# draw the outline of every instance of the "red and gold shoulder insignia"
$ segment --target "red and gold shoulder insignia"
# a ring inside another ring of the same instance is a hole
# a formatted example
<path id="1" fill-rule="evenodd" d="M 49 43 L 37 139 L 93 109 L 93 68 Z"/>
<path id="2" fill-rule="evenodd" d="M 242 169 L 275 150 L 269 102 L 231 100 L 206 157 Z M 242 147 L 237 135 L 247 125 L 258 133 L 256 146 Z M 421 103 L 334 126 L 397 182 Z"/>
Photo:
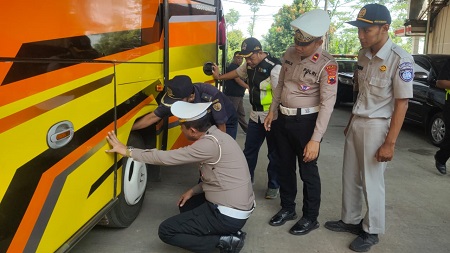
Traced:
<path id="1" fill-rule="evenodd" d="M 312 57 L 311 59 L 314 63 L 315 62 L 319 59 L 320 54 L 319 53 L 315 53 Z"/>
<path id="2" fill-rule="evenodd" d="M 328 78 L 327 83 L 331 85 L 335 84 L 336 82 L 336 76 L 333 76 L 329 75 Z"/>

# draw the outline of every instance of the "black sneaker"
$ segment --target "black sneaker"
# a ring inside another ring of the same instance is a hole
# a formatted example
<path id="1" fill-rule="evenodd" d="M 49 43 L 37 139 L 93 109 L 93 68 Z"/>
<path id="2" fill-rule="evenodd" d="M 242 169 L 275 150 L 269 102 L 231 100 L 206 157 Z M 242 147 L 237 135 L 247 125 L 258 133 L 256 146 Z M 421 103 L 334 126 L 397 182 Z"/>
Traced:
<path id="1" fill-rule="evenodd" d="M 370 234 L 366 232 L 363 232 L 350 244 L 349 248 L 354 251 L 357 252 L 365 252 L 369 251 L 371 247 L 379 242 L 379 239 L 377 234 Z"/>
<path id="2" fill-rule="evenodd" d="M 447 172 L 446 165 L 445 163 L 441 163 L 436 159 L 436 155 L 435 158 L 435 165 L 436 169 L 442 174 L 445 175 Z"/>
<path id="3" fill-rule="evenodd" d="M 324 224 L 325 228 L 337 232 L 348 232 L 356 235 L 360 235 L 363 231 L 364 232 L 362 229 L 362 221 L 358 224 L 357 225 L 344 223 L 342 220 L 338 220 L 340 221 L 329 221 Z"/>

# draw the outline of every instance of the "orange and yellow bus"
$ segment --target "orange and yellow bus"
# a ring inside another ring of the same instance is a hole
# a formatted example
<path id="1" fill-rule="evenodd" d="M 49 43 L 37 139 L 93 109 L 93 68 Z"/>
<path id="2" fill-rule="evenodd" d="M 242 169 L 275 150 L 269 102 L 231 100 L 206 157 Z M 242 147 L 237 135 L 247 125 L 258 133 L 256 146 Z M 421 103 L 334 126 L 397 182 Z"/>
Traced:
<path id="1" fill-rule="evenodd" d="M 214 82 L 202 70 L 204 62 L 218 62 L 219 21 L 222 17 L 220 0 L 18 0 L 3 2 L 0 11 L 0 37 L 2 41 L 0 48 L 0 252 L 64 252 L 70 250 L 79 239 L 100 221 L 105 225 L 117 227 L 128 227 L 138 215 L 143 201 L 149 173 L 158 176 L 158 167 L 150 167 L 132 160 L 104 153 L 109 147 L 105 139 L 107 131 L 115 130 L 122 141 L 136 147 L 170 149 L 185 145 L 175 118 L 171 117 L 143 130 L 131 131 L 132 124 L 140 117 L 155 109 L 164 90 L 164 80 L 179 74 L 189 75 L 194 82 Z"/>

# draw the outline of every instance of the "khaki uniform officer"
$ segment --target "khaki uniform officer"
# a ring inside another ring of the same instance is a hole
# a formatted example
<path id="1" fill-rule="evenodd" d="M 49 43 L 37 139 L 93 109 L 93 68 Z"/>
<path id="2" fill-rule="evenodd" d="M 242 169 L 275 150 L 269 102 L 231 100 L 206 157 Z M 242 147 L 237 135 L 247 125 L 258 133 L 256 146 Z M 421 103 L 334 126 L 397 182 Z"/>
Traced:
<path id="1" fill-rule="evenodd" d="M 177 101 L 171 107 L 172 114 L 178 117 L 183 134 L 194 143 L 186 147 L 171 151 L 131 149 L 120 143 L 113 132 L 109 132 L 107 139 L 113 148 L 106 152 L 117 152 L 123 156 L 127 156 L 141 162 L 160 165 L 178 165 L 198 162 L 202 181 L 183 194 L 178 202 L 182 213 L 163 221 L 159 228 L 159 237 L 166 243 L 195 252 L 211 252 L 218 248 L 223 252 L 239 252 L 244 245 L 245 233 L 240 231 L 253 211 L 255 200 L 247 164 L 245 157 L 237 142 L 231 137 L 210 123 L 210 113 L 206 112 L 212 103 L 199 103 L 195 104 L 181 101 Z"/>
<path id="2" fill-rule="evenodd" d="M 350 245 L 350 249 L 359 252 L 365 252 L 370 250 L 371 246 L 379 242 L 378 235 L 385 232 L 385 196 L 384 173 L 388 161 L 392 160 L 396 141 L 402 125 L 408 105 L 408 98 L 412 97 L 413 64 L 413 57 L 391 41 L 388 34 L 391 18 L 389 11 L 385 6 L 377 4 L 368 4 L 361 9 L 356 20 L 347 23 L 358 27 L 358 35 L 362 48 L 359 53 L 358 60 L 357 86 L 359 91 L 352 112 L 352 116 L 346 129 L 342 180 L 343 182 L 341 220 L 325 222 L 325 227 L 333 231 L 354 233 L 359 235 Z M 367 212 L 363 214 L 362 201 L 363 197 L 366 201 Z"/>
<path id="3" fill-rule="evenodd" d="M 319 227 L 318 218 L 321 196 L 321 185 L 317 162 L 320 144 L 322 138 L 326 130 L 336 99 L 338 65 L 332 56 L 321 48 L 323 42 L 322 37 L 328 30 L 330 22 L 328 14 L 322 10 L 313 10 L 302 15 L 290 23 L 295 31 L 295 45 L 286 50 L 278 84 L 274 91 L 274 95 L 270 110 L 265 122 L 266 129 L 270 130 L 274 113 L 278 110 L 278 122 L 279 128 L 274 129 L 278 152 L 280 157 L 279 174 L 281 209 L 268 223 L 273 226 L 283 225 L 287 220 L 296 219 L 297 215 L 295 210 L 296 206 L 295 200 L 297 193 L 296 164 L 299 163 L 299 173 L 303 183 L 303 199 L 302 218 L 290 229 L 290 233 L 296 235 L 303 235 Z"/>

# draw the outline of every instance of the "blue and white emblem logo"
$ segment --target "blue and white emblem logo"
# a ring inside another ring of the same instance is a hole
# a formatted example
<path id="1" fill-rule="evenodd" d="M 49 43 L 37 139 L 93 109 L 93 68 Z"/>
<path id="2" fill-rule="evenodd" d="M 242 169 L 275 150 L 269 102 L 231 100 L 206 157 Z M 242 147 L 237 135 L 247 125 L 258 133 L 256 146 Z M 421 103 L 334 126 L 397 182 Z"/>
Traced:
<path id="1" fill-rule="evenodd" d="M 405 82 L 409 82 L 413 80 L 414 75 L 413 70 L 413 64 L 410 62 L 404 62 L 399 65 L 399 75 L 401 79 Z"/>

